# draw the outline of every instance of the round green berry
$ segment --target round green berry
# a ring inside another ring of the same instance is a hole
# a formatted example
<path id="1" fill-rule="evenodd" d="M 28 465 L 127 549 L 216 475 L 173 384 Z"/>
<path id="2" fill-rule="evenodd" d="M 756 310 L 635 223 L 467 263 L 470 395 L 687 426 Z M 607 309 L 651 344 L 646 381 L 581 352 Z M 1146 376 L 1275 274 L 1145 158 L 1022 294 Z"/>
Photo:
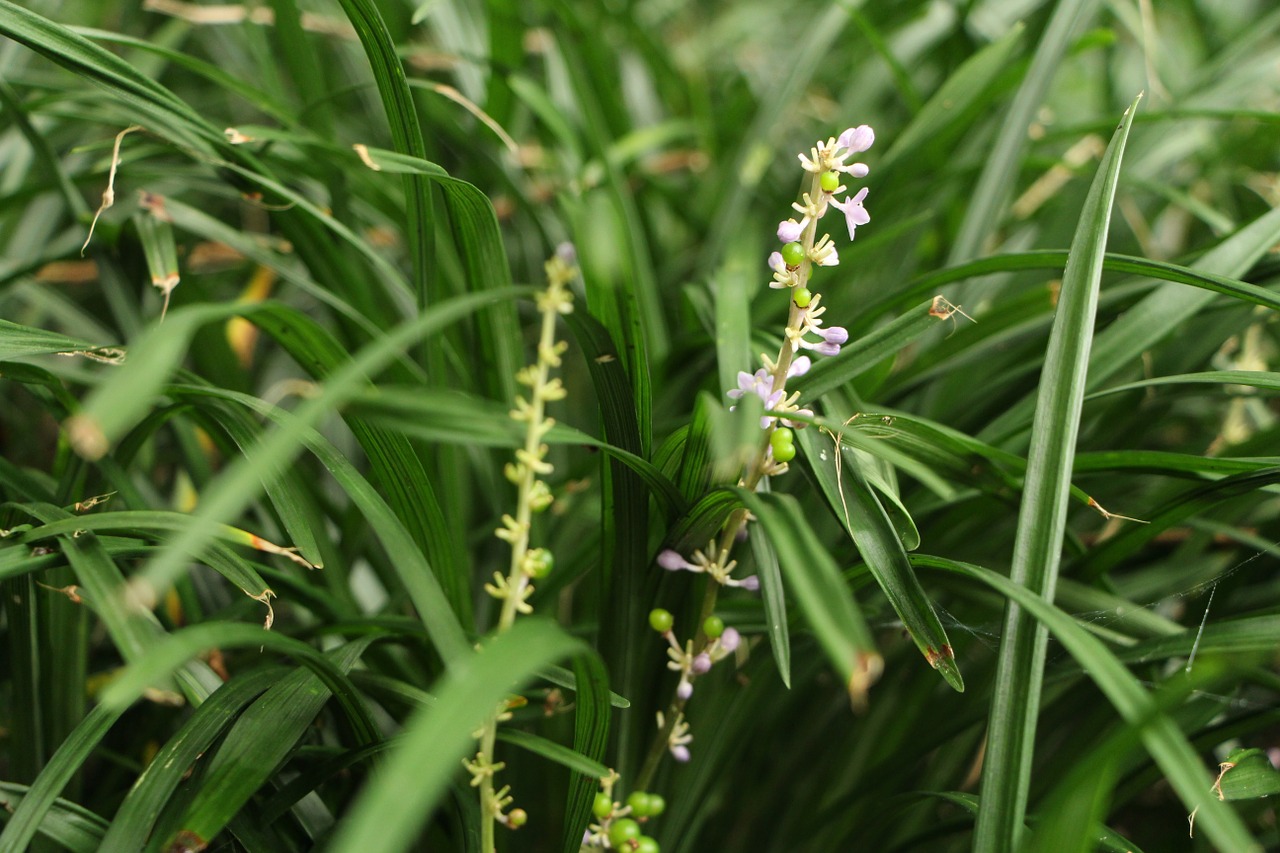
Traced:
<path id="1" fill-rule="evenodd" d="M 627 805 L 631 808 L 632 814 L 638 817 L 645 817 L 649 816 L 649 796 L 648 792 L 638 791 L 632 793 L 627 800 Z"/>
<path id="2" fill-rule="evenodd" d="M 649 625 L 658 633 L 664 634 L 672 629 L 674 622 L 674 616 L 668 611 L 661 608 L 654 608 L 649 615 Z"/>
<path id="3" fill-rule="evenodd" d="M 592 808 L 592 812 L 595 817 L 603 819 L 612 813 L 613 809 L 613 803 L 609 795 L 602 792 L 598 792 L 595 797 Z"/>
<path id="4" fill-rule="evenodd" d="M 797 307 L 802 308 L 808 307 L 812 300 L 812 293 L 808 288 L 802 287 L 793 288 L 792 295 L 793 300 Z"/>
<path id="5" fill-rule="evenodd" d="M 785 445 L 773 447 L 772 454 L 775 462 L 780 463 L 786 463 L 794 459 L 796 452 L 794 445 L 789 444 Z"/>
<path id="6" fill-rule="evenodd" d="M 660 794 L 652 793 L 649 796 L 649 816 L 659 816 L 665 809 L 665 800 Z"/>
<path id="7" fill-rule="evenodd" d="M 641 837 L 641 828 L 637 822 L 629 818 L 624 818 L 613 822 L 608 831 L 608 838 L 612 847 L 617 848 L 632 847 L 629 842 L 635 841 Z"/>
<path id="8" fill-rule="evenodd" d="M 781 250 L 781 254 L 784 262 L 788 267 L 795 267 L 799 265 L 804 258 L 805 255 L 803 246 L 798 242 L 791 242 L 784 245 Z"/>
<path id="9" fill-rule="evenodd" d="M 528 819 L 527 811 L 517 808 L 507 814 L 507 825 L 512 829 L 517 829 L 526 824 Z"/>
<path id="10" fill-rule="evenodd" d="M 635 853 L 660 853 L 660 848 L 658 842 L 650 836 L 641 836 L 635 849 Z"/>
<path id="11" fill-rule="evenodd" d="M 840 184 L 840 178 L 839 174 L 833 171 L 826 171 L 821 175 L 820 184 L 823 191 L 829 193 L 836 191 Z"/>
<path id="12" fill-rule="evenodd" d="M 787 446 L 792 445 L 794 440 L 794 434 L 791 429 L 784 427 L 777 427 L 770 436 L 770 442 L 775 450 Z"/>
<path id="13" fill-rule="evenodd" d="M 706 636 L 710 639 L 715 639 L 721 636 L 725 629 L 725 625 L 722 619 L 714 615 L 705 618 L 703 625 L 703 630 Z"/>

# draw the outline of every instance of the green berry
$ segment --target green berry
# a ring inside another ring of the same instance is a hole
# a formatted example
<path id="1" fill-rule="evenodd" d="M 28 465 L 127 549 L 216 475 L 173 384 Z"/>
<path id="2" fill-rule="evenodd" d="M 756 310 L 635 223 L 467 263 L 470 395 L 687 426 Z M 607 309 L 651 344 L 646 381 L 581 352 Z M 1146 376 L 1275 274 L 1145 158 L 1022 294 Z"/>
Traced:
<path id="1" fill-rule="evenodd" d="M 512 829 L 517 829 L 526 824 L 529 816 L 523 809 L 517 808 L 508 813 L 507 818 L 507 825 Z"/>
<path id="2" fill-rule="evenodd" d="M 793 300 L 797 307 L 802 308 L 808 307 L 812 300 L 812 294 L 808 288 L 802 287 L 793 288 L 792 295 Z"/>
<path id="3" fill-rule="evenodd" d="M 781 250 L 781 254 L 784 262 L 788 267 L 795 267 L 799 265 L 804 258 L 804 247 L 798 242 L 791 242 L 784 245 Z"/>
<path id="4" fill-rule="evenodd" d="M 721 636 L 725 629 L 725 625 L 722 619 L 713 615 L 705 619 L 703 625 L 703 630 L 706 636 L 710 639 L 715 639 Z"/>
<path id="5" fill-rule="evenodd" d="M 665 634 L 672 629 L 674 622 L 674 616 L 668 611 L 661 608 L 652 609 L 649 615 L 649 624 L 655 631 L 661 634 Z"/>
<path id="6" fill-rule="evenodd" d="M 656 840 L 648 836 L 641 836 L 635 849 L 635 853 L 660 853 L 660 848 Z"/>
<path id="7" fill-rule="evenodd" d="M 613 822 L 608 831 L 608 838 L 612 847 L 617 848 L 632 847 L 629 842 L 635 841 L 641 837 L 641 828 L 637 822 L 629 818 L 624 818 Z"/>
<path id="8" fill-rule="evenodd" d="M 609 795 L 602 792 L 596 794 L 593 804 L 592 811 L 595 817 L 603 819 L 612 813 L 613 809 L 613 803 Z"/>
<path id="9" fill-rule="evenodd" d="M 659 794 L 654 793 L 649 795 L 649 812 L 650 816 L 656 816 L 661 814 L 665 809 L 665 799 Z"/>
<path id="10" fill-rule="evenodd" d="M 839 174 L 833 171 L 827 171 L 822 174 L 820 180 L 820 184 L 823 191 L 829 193 L 833 192 L 840 186 L 840 178 Z"/>
<path id="11" fill-rule="evenodd" d="M 792 445 L 794 440 L 794 434 L 791 429 L 784 427 L 777 427 L 770 436 L 770 442 L 776 452 L 779 448 Z"/>
<path id="12" fill-rule="evenodd" d="M 646 792 L 640 791 L 632 793 L 627 800 L 627 805 L 631 808 L 632 814 L 638 817 L 646 817 L 650 815 L 649 808 L 650 797 Z"/>
<path id="13" fill-rule="evenodd" d="M 790 444 L 773 447 L 773 457 L 775 462 L 780 463 L 786 463 L 790 461 L 795 457 L 796 453 L 795 447 Z"/>

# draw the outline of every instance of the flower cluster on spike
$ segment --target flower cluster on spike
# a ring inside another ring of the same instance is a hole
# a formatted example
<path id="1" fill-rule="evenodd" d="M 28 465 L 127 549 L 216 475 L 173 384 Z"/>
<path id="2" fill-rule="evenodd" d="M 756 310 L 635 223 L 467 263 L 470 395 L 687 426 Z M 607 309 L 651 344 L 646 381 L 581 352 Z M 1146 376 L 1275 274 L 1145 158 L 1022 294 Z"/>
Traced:
<path id="1" fill-rule="evenodd" d="M 500 628 L 508 627 L 515 612 L 531 613 L 527 600 L 534 590 L 530 581 L 546 577 L 553 565 L 552 555 L 545 549 L 527 547 L 532 514 L 546 510 L 554 500 L 543 478 L 553 472 L 553 466 L 545 460 L 549 449 L 542 439 L 556 421 L 545 414 L 545 404 L 563 399 L 566 393 L 561 379 L 549 376 L 552 370 L 559 367 L 567 343 L 555 340 L 555 321 L 557 316 L 573 312 L 572 295 L 568 287 L 574 276 L 572 247 L 565 243 L 546 264 L 548 287 L 537 295 L 537 305 L 542 318 L 542 327 L 535 362 L 520 369 L 516 375 L 517 382 L 529 389 L 527 398 L 522 394 L 516 396 L 510 418 L 526 425 L 526 444 L 515 451 L 515 460 L 504 467 L 504 476 L 518 488 L 517 515 L 505 514 L 495 535 L 511 544 L 513 555 L 511 570 L 507 575 L 495 571 L 493 582 L 485 586 L 486 592 L 504 602 Z"/>
<path id="2" fill-rule="evenodd" d="M 851 241 L 858 227 L 870 221 L 864 205 L 868 190 L 864 187 L 849 195 L 844 179 L 860 180 L 870 172 L 866 165 L 851 159 L 873 146 L 874 132 L 865 124 L 818 143 L 798 160 L 806 173 L 800 201 L 792 205 L 797 215 L 778 224 L 777 237 L 783 245 L 767 257 L 773 275 L 770 287 L 789 291 L 790 309 L 781 347 L 775 359 L 761 353 L 761 367 L 754 372 L 739 371 L 737 387 L 726 392 L 735 401 L 754 394 L 765 409 L 759 424 L 766 435 L 753 458 L 746 465 L 738 485 L 754 491 L 764 478 L 784 474 L 795 455 L 794 430 L 806 427 L 814 412 L 799 406 L 799 393 L 786 391 L 788 379 L 805 374 L 813 364 L 808 353 L 820 356 L 836 356 L 849 337 L 846 328 L 824 325 L 822 297 L 810 285 L 814 268 L 838 265 L 839 251 L 829 234 L 819 234 L 818 224 L 831 208 L 842 212 Z M 665 713 L 658 713 L 658 735 L 641 770 L 639 784 L 648 783 L 664 751 L 679 762 L 689 761 L 692 738 L 683 710 L 694 691 L 694 681 L 739 648 L 741 636 L 715 615 L 707 616 L 692 638 L 681 644 L 674 632 L 674 618 L 670 612 L 660 608 L 650 613 L 650 626 L 668 641 L 668 668 L 680 674 L 674 696 Z M 715 583 L 707 583 L 701 613 L 713 615 L 718 590 L 729 587 L 759 590 L 757 575 L 736 579 L 731 574 L 737 563 L 730 556 L 734 544 L 746 536 L 750 515 L 745 509 L 737 509 L 705 550 L 696 550 L 687 558 L 673 549 L 662 550 L 655 560 L 662 569 L 703 574 Z"/>
<path id="3" fill-rule="evenodd" d="M 682 647 L 674 632 L 674 617 L 669 611 L 658 607 L 649 613 L 649 625 L 668 642 L 668 669 L 680 674 L 672 706 L 666 714 L 657 712 L 657 726 L 666 735 L 665 748 L 674 759 L 682 763 L 690 761 L 691 756 L 689 745 L 694 740 L 683 712 L 684 706 L 693 695 L 695 679 L 709 672 L 714 664 L 733 654 L 741 644 L 741 636 L 736 629 L 726 626 L 721 618 L 713 614 L 703 621 L 697 647 L 694 639 L 688 639 Z M 758 589 L 758 582 L 755 575 L 732 584 L 753 590 Z M 676 554 L 669 550 L 663 552 L 664 556 Z M 672 715 L 670 725 L 667 724 L 667 714 Z"/>
<path id="4" fill-rule="evenodd" d="M 541 321 L 536 360 L 516 373 L 516 381 L 528 391 L 516 396 L 510 417 L 525 425 L 525 444 L 515 452 L 515 460 L 505 465 L 504 474 L 517 488 L 516 514 L 504 514 L 495 535 L 512 547 L 508 572 L 494 571 L 493 582 L 485 585 L 486 592 L 503 603 L 495 630 L 499 634 L 509 629 L 518 615 L 533 612 L 528 600 L 534 591 L 532 581 L 547 577 L 554 565 L 553 555 L 545 548 L 529 547 L 533 514 L 546 510 L 553 502 L 552 492 L 543 478 L 554 472 L 547 459 L 548 447 L 542 440 L 556 422 L 544 412 L 547 404 L 565 398 L 565 389 L 559 378 L 550 376 L 552 370 L 559 367 L 567 344 L 555 338 L 557 317 L 572 312 L 573 302 L 569 287 L 576 274 L 573 247 L 564 243 L 545 265 L 548 287 L 536 295 Z M 480 743 L 475 757 L 462 761 L 471 778 L 471 785 L 480 791 L 481 847 L 488 853 L 494 849 L 493 837 L 495 823 L 515 830 L 527 823 L 528 815 L 523 809 L 507 809 L 513 802 L 508 785 L 495 789 L 494 777 L 505 765 L 493 760 L 497 724 L 511 718 L 506 705 L 496 710 L 475 735 Z"/>
<path id="5" fill-rule="evenodd" d="M 661 795 L 640 790 L 632 792 L 624 803 L 614 800 L 614 790 L 621 777 L 612 770 L 609 775 L 601 778 L 601 789 L 592 802 L 592 815 L 595 820 L 588 827 L 583 836 L 581 846 L 587 849 L 600 848 L 623 851 L 627 853 L 660 853 L 660 847 L 655 839 L 644 834 L 645 824 L 665 811 L 666 801 Z"/>
<path id="6" fill-rule="evenodd" d="M 789 290 L 791 301 L 784 343 L 776 359 L 761 354 L 762 367 L 753 373 L 739 372 L 738 387 L 727 392 L 735 400 L 752 393 L 761 399 L 767 414 L 760 419 L 762 430 L 803 427 L 806 421 L 789 419 L 788 413 L 812 418 L 812 411 L 798 407 L 798 394 L 785 392 L 787 379 L 807 373 L 812 361 L 801 350 L 824 356 L 835 356 L 848 339 L 848 330 L 838 326 L 824 326 L 822 295 L 811 288 L 812 268 L 838 265 L 839 251 L 828 233 L 818 234 L 818 223 L 833 208 L 843 213 L 850 241 L 854 239 L 857 227 L 870 221 L 864 203 L 868 191 L 866 186 L 849 195 L 844 179 L 862 180 L 870 171 L 866 165 L 849 159 L 871 148 L 875 132 L 867 125 L 846 129 L 839 137 L 817 142 L 808 154 L 797 155 L 807 177 L 800 201 L 792 204 L 797 217 L 786 219 L 778 224 L 777 237 L 783 245 L 769 255 L 768 264 L 773 273 L 770 288 Z M 770 442 L 770 458 L 763 473 L 769 475 L 784 473 L 789 457 L 790 441 Z"/>

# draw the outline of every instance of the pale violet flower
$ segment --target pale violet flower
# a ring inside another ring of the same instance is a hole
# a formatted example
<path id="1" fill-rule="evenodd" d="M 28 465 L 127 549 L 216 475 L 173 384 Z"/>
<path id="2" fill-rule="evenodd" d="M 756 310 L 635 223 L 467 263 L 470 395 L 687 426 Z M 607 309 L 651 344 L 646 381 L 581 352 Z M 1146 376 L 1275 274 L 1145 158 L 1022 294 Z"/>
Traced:
<path id="1" fill-rule="evenodd" d="M 556 256 L 564 263 L 568 266 L 576 266 L 577 262 L 577 253 L 575 245 L 572 242 L 566 241 L 557 245 L 555 252 Z"/>
<path id="2" fill-rule="evenodd" d="M 788 267 L 780 252 L 775 251 L 768 257 L 768 265 L 775 274 L 769 284 L 769 288 L 780 289 L 791 287 L 795 281 L 795 275 L 792 269 Z"/>
<path id="3" fill-rule="evenodd" d="M 827 244 L 824 251 L 821 254 L 817 262 L 819 266 L 836 266 L 839 262 L 838 251 L 834 244 Z"/>
<path id="4" fill-rule="evenodd" d="M 675 760 L 682 763 L 686 763 L 690 760 L 691 756 L 689 749 L 685 746 L 681 744 L 679 745 L 674 745 L 670 747 L 670 753 Z"/>
<path id="5" fill-rule="evenodd" d="M 762 368 L 751 374 L 741 370 L 738 374 L 738 388 L 729 390 L 726 395 L 734 399 L 739 399 L 748 394 L 754 394 L 760 398 L 766 410 L 774 409 L 786 394 L 783 390 L 773 391 L 774 377 L 766 369 Z M 761 419 L 761 429 L 767 429 L 776 418 L 764 415 Z M 730 411 L 734 410 L 737 406 L 731 406 Z"/>
<path id="6" fill-rule="evenodd" d="M 841 327 L 830 327 L 828 328 L 812 328 L 808 330 L 822 337 L 822 342 L 813 343 L 803 339 L 799 339 L 800 346 L 826 356 L 834 356 L 840 352 L 840 346 L 848 340 L 848 331 Z"/>
<path id="7" fill-rule="evenodd" d="M 867 195 L 868 189 L 864 186 L 857 194 L 846 200 L 831 199 L 830 204 L 839 209 L 844 213 L 850 240 L 855 239 L 855 230 L 857 226 L 866 224 L 871 220 L 863 205 L 863 201 Z"/>
<path id="8" fill-rule="evenodd" d="M 772 408 L 782 396 L 782 391 L 773 392 L 774 376 L 764 368 L 760 368 L 753 375 L 741 370 L 738 374 L 738 388 L 729 390 L 726 395 L 734 399 L 739 399 L 747 394 L 752 393 L 758 396 L 767 408 Z"/>
<path id="9" fill-rule="evenodd" d="M 705 652 L 696 655 L 690 665 L 692 673 L 700 675 L 704 674 L 710 670 L 713 662 L 710 655 Z"/>
<path id="10" fill-rule="evenodd" d="M 702 568 L 684 559 L 679 553 L 672 549 L 665 549 L 657 556 L 657 563 L 663 568 L 669 571 L 674 571 L 685 570 L 695 572 L 701 572 Z"/>
<path id="11" fill-rule="evenodd" d="M 729 652 L 735 651 L 739 645 L 741 640 L 740 633 L 735 629 L 730 627 L 726 628 L 719 640 L 721 648 Z"/>
<path id="12" fill-rule="evenodd" d="M 799 240 L 805 227 L 808 223 L 808 217 L 804 217 L 801 222 L 797 223 L 794 219 L 790 219 L 780 222 L 778 227 L 777 234 L 778 239 L 784 243 L 791 243 Z"/>
<path id="13" fill-rule="evenodd" d="M 811 359 L 807 356 L 800 356 L 794 359 L 788 370 L 787 376 L 790 378 L 801 376 L 808 372 L 811 366 Z"/>
<path id="14" fill-rule="evenodd" d="M 873 129 L 867 125 L 861 125 L 855 128 L 848 128 L 837 138 L 837 149 L 846 154 L 862 153 L 872 147 L 875 138 Z"/>
<path id="15" fill-rule="evenodd" d="M 677 687 L 677 695 L 679 699 L 687 701 L 692 695 L 693 691 L 693 686 L 688 680 L 682 680 Z"/>

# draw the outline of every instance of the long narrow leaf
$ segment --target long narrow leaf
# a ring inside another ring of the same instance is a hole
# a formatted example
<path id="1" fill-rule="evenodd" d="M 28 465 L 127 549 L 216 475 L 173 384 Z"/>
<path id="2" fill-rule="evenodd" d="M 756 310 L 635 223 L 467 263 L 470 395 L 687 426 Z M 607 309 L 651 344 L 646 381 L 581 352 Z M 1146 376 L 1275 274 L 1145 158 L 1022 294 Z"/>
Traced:
<path id="1" fill-rule="evenodd" d="M 927 595 L 910 565 L 902 542 L 879 500 L 856 463 L 837 466 L 825 461 L 823 457 L 843 452 L 810 429 L 797 432 L 798 441 L 805 455 L 806 465 L 834 513 L 855 544 L 876 581 L 930 666 L 937 670 L 953 689 L 963 693 L 964 686 L 951 643 Z"/>
<path id="2" fill-rule="evenodd" d="M 140 777 L 117 811 L 102 842 L 102 850 L 141 850 L 152 827 L 166 802 L 188 773 L 192 765 L 247 705 L 259 695 L 280 681 L 286 670 L 278 667 L 265 667 L 235 679 L 213 692 L 177 733 L 166 742 Z"/>
<path id="3" fill-rule="evenodd" d="M 583 654 L 575 656 L 573 663 L 577 703 L 574 725 L 574 753 L 602 762 L 606 754 L 610 722 L 610 695 L 607 672 L 602 661 L 596 655 Z M 599 780 L 580 773 L 574 773 L 571 778 L 566 802 L 563 847 L 565 853 L 574 853 L 581 844 L 581 835 L 587 823 Z"/>
<path id="4" fill-rule="evenodd" d="M 1071 464 L 1075 449 L 1111 209 L 1118 181 L 1123 152 L 1138 104 L 1136 99 L 1127 111 L 1104 156 L 1081 213 L 1063 283 L 1040 386 L 1011 570 L 1011 580 L 1049 601 L 1053 599 L 1061 553 L 1071 482 Z M 1013 601 L 1007 605 L 998 664 L 981 793 L 983 805 L 974 834 L 978 848 L 999 853 L 1016 850 L 1024 823 L 1048 631 Z"/>
<path id="5" fill-rule="evenodd" d="M 1027 129 L 1043 100 L 1074 34 L 1093 15 L 1099 0 L 1064 0 L 1056 4 L 1017 93 L 1002 119 L 998 136 L 991 145 L 960 229 L 951 247 L 949 258 L 951 263 L 968 260 L 980 253 L 984 242 L 1001 221 L 1028 139 Z"/>
<path id="6" fill-rule="evenodd" d="M 1197 813 L 1196 824 L 1220 850 L 1262 851 L 1239 817 L 1212 792 L 1212 777 L 1174 719 L 1159 710 L 1154 699 L 1100 640 L 1092 636 L 1067 615 L 1024 586 L 986 568 L 931 556 L 912 556 L 913 565 L 940 569 L 972 578 L 997 591 L 1024 609 L 1049 630 L 1104 693 L 1124 720 L 1137 730 L 1145 747 L 1162 771 L 1188 811 Z"/>
<path id="7" fill-rule="evenodd" d="M 758 519 L 776 552 L 785 577 L 801 611 L 807 619 L 832 664 L 841 675 L 854 707 L 865 705 L 868 690 L 879 674 L 882 662 L 872 643 L 870 632 L 861 613 L 842 580 L 834 562 L 818 542 L 795 499 L 788 495 L 751 493 L 739 488 L 733 490 L 742 502 Z"/>
<path id="8" fill-rule="evenodd" d="M 327 848 L 335 853 L 389 853 L 413 849 L 414 834 L 426 821 L 466 752 L 474 746 L 473 733 L 513 688 L 531 678 L 540 667 L 580 650 L 582 645 L 550 624 L 526 619 L 458 663 L 434 690 L 436 704 L 417 713 L 407 724 L 398 748 L 389 756 L 381 772 L 363 790 Z"/>

